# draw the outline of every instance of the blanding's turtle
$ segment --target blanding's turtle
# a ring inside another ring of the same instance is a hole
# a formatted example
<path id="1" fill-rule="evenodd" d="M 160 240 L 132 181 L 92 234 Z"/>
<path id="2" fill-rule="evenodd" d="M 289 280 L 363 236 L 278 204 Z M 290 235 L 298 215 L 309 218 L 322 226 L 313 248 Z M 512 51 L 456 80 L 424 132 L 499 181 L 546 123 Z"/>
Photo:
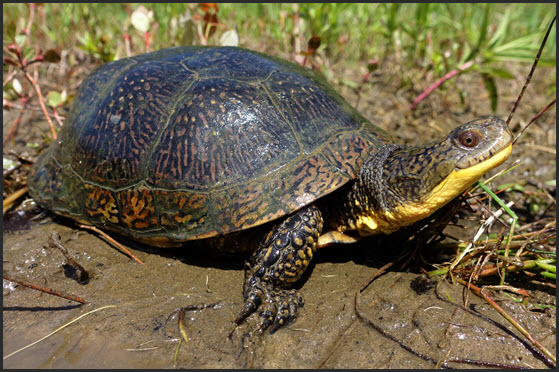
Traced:
<path id="1" fill-rule="evenodd" d="M 489 170 L 505 162 L 512 150 L 512 136 L 505 122 L 496 118 L 481 118 L 458 127 L 444 138 L 419 147 L 397 145 L 391 136 L 358 113 L 318 75 L 306 68 L 260 53 L 234 47 L 175 47 L 112 62 L 100 67 L 83 82 L 58 138 L 37 160 L 28 179 L 31 195 L 43 207 L 86 224 L 99 226 L 157 247 L 176 246 L 194 240 L 228 250 L 253 252 L 245 267 L 244 306 L 236 320 L 237 325 L 260 307 L 264 325 L 273 331 L 294 318 L 302 300 L 291 285 L 301 277 L 317 248 L 334 243 L 350 243 L 366 235 L 391 233 L 430 215 L 464 191 Z"/>

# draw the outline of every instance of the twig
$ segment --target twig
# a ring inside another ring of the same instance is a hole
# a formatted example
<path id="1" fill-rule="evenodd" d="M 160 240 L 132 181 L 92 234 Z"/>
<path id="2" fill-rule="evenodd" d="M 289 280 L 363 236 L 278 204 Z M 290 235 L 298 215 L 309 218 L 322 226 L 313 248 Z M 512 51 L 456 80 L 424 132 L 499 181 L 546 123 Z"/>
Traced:
<path id="1" fill-rule="evenodd" d="M 145 264 L 127 249 L 107 234 L 101 230 L 93 226 L 92 226 L 80 224 L 78 226 L 82 228 L 91 230 L 96 232 L 101 235 L 111 243 L 117 247 L 120 251 L 124 253 L 137 262 L 145 266 Z"/>
<path id="2" fill-rule="evenodd" d="M 30 47 L 31 45 L 31 41 L 29 36 L 30 36 L 32 26 L 35 16 L 36 4 L 34 3 L 28 3 L 29 13 L 29 17 L 28 22 L 26 28 L 22 30 L 23 32 L 27 37 L 27 43 Z"/>
<path id="3" fill-rule="evenodd" d="M 62 244 L 60 240 L 60 236 L 58 232 L 53 231 L 49 237 L 48 241 L 50 248 L 56 248 L 61 251 L 65 258 L 76 268 L 80 271 L 80 276 L 79 280 L 82 282 L 86 282 L 89 278 L 88 272 L 71 256 L 67 250 Z"/>
<path id="4" fill-rule="evenodd" d="M 554 355 L 538 341 L 512 317 L 494 301 L 490 298 L 483 292 L 485 287 L 480 288 L 463 280 L 464 279 L 457 278 L 456 280 L 463 285 L 485 300 L 502 316 L 506 319 L 519 331 L 541 351 L 552 363 L 555 369 L 556 363 L 556 359 Z"/>
<path id="5" fill-rule="evenodd" d="M 516 266 L 514 265 L 510 266 L 506 266 L 506 271 L 509 273 L 515 272 L 523 270 L 523 271 L 532 269 L 537 267 L 542 264 L 552 263 L 553 259 L 542 259 L 538 260 L 532 260 L 522 261 L 522 266 Z M 496 266 L 487 268 L 478 274 L 481 277 L 489 276 L 497 274 L 502 267 L 504 262 L 499 262 Z"/>
<path id="6" fill-rule="evenodd" d="M 488 362 L 465 359 L 451 358 L 444 360 L 438 360 L 428 355 L 423 354 L 388 332 L 379 325 L 375 323 L 361 312 L 358 299 L 361 291 L 357 291 L 354 300 L 354 306 L 357 317 L 376 330 L 382 335 L 398 344 L 401 347 L 412 354 L 426 361 L 432 362 L 432 363 L 441 367 L 450 368 L 452 367 L 447 362 L 464 363 L 482 366 L 500 368 L 509 368 L 514 369 L 519 368 L 518 366 Z"/>
<path id="7" fill-rule="evenodd" d="M 516 101 L 506 122 L 507 126 L 510 123 L 518 105 L 526 90 L 530 82 L 532 77 L 540 58 L 550 32 L 554 23 L 555 23 L 556 17 L 555 15 L 552 21 L 551 21 L 547 31 L 541 44 L 538 52 L 535 59 L 530 72 L 527 77 L 524 85 Z"/>
<path id="8" fill-rule="evenodd" d="M 44 115 L 48 122 L 50 127 L 53 138 L 53 139 L 57 139 L 57 135 L 53 124 L 47 109 L 44 102 L 44 98 L 43 97 L 39 86 L 35 80 L 31 77 L 25 69 L 22 69 L 24 72 L 26 78 L 33 86 L 38 96 L 39 102 L 44 114 Z"/>
<path id="9" fill-rule="evenodd" d="M 3 275 L 3 279 L 16 283 L 22 286 L 37 290 L 48 294 L 60 297 L 77 302 L 84 304 L 88 303 L 81 298 L 70 294 L 66 294 L 62 292 L 53 290 L 48 288 L 39 286 L 19 280 L 13 278 L 9 276 L 4 273 Z"/>
<path id="10" fill-rule="evenodd" d="M 472 243 L 478 240 L 479 238 L 493 221 L 499 218 L 504 211 L 503 209 L 499 209 L 499 210 L 492 214 L 480 227 L 473 238 L 468 245 L 455 260 L 454 260 L 449 269 L 449 271 L 453 271 L 456 266 L 461 262 L 464 257 L 472 251 L 474 244 Z M 505 206 L 510 207 L 515 203 L 511 201 Z M 509 239 L 510 242 L 510 236 Z"/>
<path id="11" fill-rule="evenodd" d="M 11 194 L 3 200 L 3 213 L 7 213 L 6 212 L 17 199 L 24 195 L 28 192 L 28 187 L 24 187 L 20 189 Z"/>
<path id="12" fill-rule="evenodd" d="M 552 99 L 554 100 L 551 102 L 535 116 L 532 119 L 526 126 L 522 128 L 515 139 L 514 138 L 513 145 L 514 145 L 526 129 L 534 122 L 546 111 L 552 106 L 556 104 L 556 99 Z M 539 146 L 537 147 L 541 148 L 544 146 Z M 555 153 L 554 151 L 550 151 L 551 152 Z M 546 151 L 549 151 L 549 150 L 546 149 Z"/>
<path id="13" fill-rule="evenodd" d="M 12 70 L 3 82 L 3 87 L 4 87 L 14 78 L 17 73 L 17 70 L 13 69 L 15 70 Z"/>
<path id="14" fill-rule="evenodd" d="M 52 115 L 61 127 L 63 126 L 63 119 L 58 113 L 55 107 L 52 107 L 53 113 L 53 115 Z"/>
<path id="15" fill-rule="evenodd" d="M 23 103 L 24 104 L 20 107 L 20 111 L 18 115 L 18 116 L 10 128 L 4 140 L 3 141 L 3 146 L 6 146 L 7 142 L 16 131 L 18 129 L 21 122 L 26 109 L 26 106 L 28 102 L 28 100 L 23 97 L 21 98 Z M 13 107 L 16 105 L 10 105 Z"/>
<path id="16" fill-rule="evenodd" d="M 386 270 L 392 266 L 395 262 L 389 262 L 383 266 L 369 279 L 368 279 L 366 283 L 364 283 L 358 293 L 360 293 L 364 291 L 376 278 L 383 274 Z"/>

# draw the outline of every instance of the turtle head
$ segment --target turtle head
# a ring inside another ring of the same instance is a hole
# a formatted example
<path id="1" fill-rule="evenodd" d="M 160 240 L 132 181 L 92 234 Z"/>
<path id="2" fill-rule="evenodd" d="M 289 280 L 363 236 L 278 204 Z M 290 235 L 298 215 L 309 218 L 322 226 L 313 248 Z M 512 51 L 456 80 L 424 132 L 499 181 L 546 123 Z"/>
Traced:
<path id="1" fill-rule="evenodd" d="M 354 227 L 363 235 L 379 233 L 388 233 L 427 217 L 462 193 L 487 172 L 501 164 L 510 156 L 513 136 L 505 122 L 497 118 L 488 117 L 472 121 L 456 128 L 444 138 L 419 147 L 410 147 L 395 145 L 388 145 L 382 148 L 365 161 L 353 189 L 353 197 L 358 208 L 354 208 L 353 219 Z"/>

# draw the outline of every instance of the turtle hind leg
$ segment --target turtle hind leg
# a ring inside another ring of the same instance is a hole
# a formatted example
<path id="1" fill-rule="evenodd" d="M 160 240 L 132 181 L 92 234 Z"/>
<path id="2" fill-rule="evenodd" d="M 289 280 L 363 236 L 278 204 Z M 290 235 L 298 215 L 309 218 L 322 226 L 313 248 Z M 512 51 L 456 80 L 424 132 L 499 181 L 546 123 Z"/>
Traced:
<path id="1" fill-rule="evenodd" d="M 296 290 L 290 288 L 303 274 L 308 266 L 316 248 L 319 237 L 322 231 L 323 221 L 320 211 L 314 206 L 309 206 L 295 213 L 273 228 L 265 237 L 258 248 L 245 265 L 245 274 L 244 293 L 245 305 L 234 323 L 239 324 L 262 305 L 263 309 L 260 314 L 263 319 L 262 329 L 271 326 L 270 333 L 274 332 L 287 322 L 291 321 L 296 317 L 297 309 L 303 305 L 302 300 Z"/>

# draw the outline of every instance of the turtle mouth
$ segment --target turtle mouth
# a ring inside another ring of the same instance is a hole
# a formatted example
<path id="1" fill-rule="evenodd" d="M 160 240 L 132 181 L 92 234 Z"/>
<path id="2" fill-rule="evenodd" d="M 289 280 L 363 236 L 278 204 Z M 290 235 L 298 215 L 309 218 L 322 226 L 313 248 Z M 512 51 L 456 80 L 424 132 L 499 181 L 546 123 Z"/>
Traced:
<path id="1" fill-rule="evenodd" d="M 512 143 L 509 143 L 509 145 L 497 151 L 490 151 L 483 155 L 483 159 L 476 158 L 469 161 L 465 164 L 459 166 L 457 165 L 454 172 L 454 177 L 461 177 L 474 178 L 478 179 L 490 170 L 500 165 L 506 161 L 512 152 Z"/>
<path id="2" fill-rule="evenodd" d="M 493 148 L 472 158 L 470 154 L 466 154 L 459 159 L 455 166 L 455 171 L 460 171 L 464 170 L 481 165 L 489 161 L 495 157 L 500 158 L 504 153 L 508 153 L 507 154 L 503 161 L 492 167 L 496 167 L 506 160 L 510 154 L 512 150 L 512 142 L 507 146 L 499 147 L 499 149 Z M 486 170 L 490 170 L 490 168 Z"/>

